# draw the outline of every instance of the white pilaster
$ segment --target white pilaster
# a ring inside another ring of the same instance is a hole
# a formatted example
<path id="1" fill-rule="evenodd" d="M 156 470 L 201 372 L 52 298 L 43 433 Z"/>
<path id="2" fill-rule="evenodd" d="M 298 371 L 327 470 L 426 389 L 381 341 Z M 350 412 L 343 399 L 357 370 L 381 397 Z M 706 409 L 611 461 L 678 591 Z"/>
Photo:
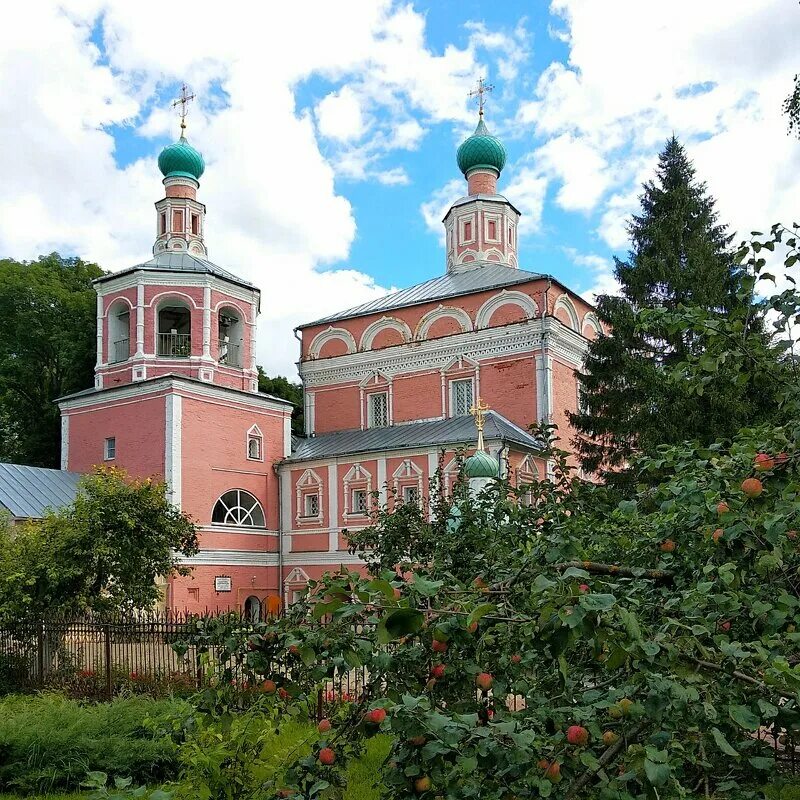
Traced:
<path id="1" fill-rule="evenodd" d="M 283 434 L 284 439 L 283 444 L 283 457 L 288 458 L 291 454 L 292 437 L 291 424 L 291 414 L 289 413 L 284 417 Z"/>
<path id="2" fill-rule="evenodd" d="M 329 523 L 329 551 L 334 552 L 338 550 L 339 518 L 338 487 L 338 471 L 336 463 L 328 465 L 328 501 Z"/>
<path id="3" fill-rule="evenodd" d="M 281 495 L 280 499 L 282 528 L 280 534 L 283 540 L 283 553 L 291 552 L 292 546 L 292 539 L 288 532 L 292 530 L 292 524 L 293 520 L 291 503 L 292 491 L 291 481 L 292 477 L 290 469 L 286 469 L 283 473 L 279 482 Z"/>
<path id="4" fill-rule="evenodd" d="M 69 416 L 65 414 L 61 416 L 61 439 L 60 462 L 60 468 L 63 470 L 68 470 L 69 456 Z"/>
<path id="5" fill-rule="evenodd" d="M 168 394 L 165 400 L 166 404 L 165 423 L 165 481 L 167 485 L 167 496 L 171 503 L 179 509 L 181 508 L 182 486 L 182 396 L 175 394 Z"/>
<path id="6" fill-rule="evenodd" d="M 256 301 L 251 303 L 251 315 L 250 338 L 249 347 L 250 345 L 250 367 L 254 375 L 257 374 L 256 354 L 257 338 L 257 315 L 258 313 Z"/>
<path id="7" fill-rule="evenodd" d="M 203 292 L 203 358 L 211 359 L 211 354 L 210 350 L 211 342 L 211 286 L 205 286 Z"/>
<path id="8" fill-rule="evenodd" d="M 139 357 L 144 355 L 145 335 L 145 288 L 143 282 L 138 282 L 137 287 L 136 327 L 136 350 L 135 355 Z"/>
<path id="9" fill-rule="evenodd" d="M 378 495 L 378 501 L 381 507 L 385 506 L 387 502 L 386 470 L 387 466 L 385 457 L 379 457 L 377 460 L 377 473 Z"/>
<path id="10" fill-rule="evenodd" d="M 313 435 L 315 432 L 315 393 L 306 391 L 304 394 L 304 417 L 305 431 L 307 436 Z"/>
<path id="11" fill-rule="evenodd" d="M 537 402 L 537 417 L 539 421 L 548 422 L 552 416 L 552 358 L 546 351 L 535 356 L 536 370 Z"/>
<path id="12" fill-rule="evenodd" d="M 103 297 L 98 293 L 96 307 L 96 318 L 97 330 L 96 347 L 97 350 L 96 365 L 99 369 L 103 364 Z"/>

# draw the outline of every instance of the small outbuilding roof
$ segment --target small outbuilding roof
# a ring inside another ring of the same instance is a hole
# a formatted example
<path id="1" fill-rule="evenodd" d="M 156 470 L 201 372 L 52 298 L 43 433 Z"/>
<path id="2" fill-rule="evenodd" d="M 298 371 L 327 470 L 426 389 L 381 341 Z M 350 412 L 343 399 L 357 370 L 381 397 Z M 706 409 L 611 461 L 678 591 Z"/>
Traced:
<path id="1" fill-rule="evenodd" d="M 460 416 L 447 419 L 397 425 L 389 427 L 337 431 L 295 440 L 292 453 L 288 460 L 292 462 L 388 450 L 413 449 L 421 447 L 456 446 L 473 446 L 477 439 L 477 430 L 472 416 Z M 489 411 L 485 417 L 484 436 L 486 440 L 498 440 L 527 449 L 538 450 L 542 445 L 541 441 L 494 411 Z"/>
<path id="2" fill-rule="evenodd" d="M 81 474 L 59 470 L 4 463 L 0 463 L 0 508 L 4 508 L 15 518 L 43 518 L 47 509 L 56 510 L 72 503 L 75 499 Z"/>

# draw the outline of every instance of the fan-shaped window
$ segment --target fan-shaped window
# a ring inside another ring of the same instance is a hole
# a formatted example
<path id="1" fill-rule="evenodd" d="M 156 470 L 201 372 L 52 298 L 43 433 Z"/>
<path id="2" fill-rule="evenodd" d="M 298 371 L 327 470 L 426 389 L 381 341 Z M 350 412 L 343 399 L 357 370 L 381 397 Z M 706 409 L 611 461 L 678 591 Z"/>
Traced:
<path id="1" fill-rule="evenodd" d="M 263 510 L 257 499 L 246 491 L 235 489 L 227 492 L 221 496 L 214 506 L 212 517 L 212 522 L 216 524 L 235 525 L 253 527 L 265 527 L 265 519 Z"/>

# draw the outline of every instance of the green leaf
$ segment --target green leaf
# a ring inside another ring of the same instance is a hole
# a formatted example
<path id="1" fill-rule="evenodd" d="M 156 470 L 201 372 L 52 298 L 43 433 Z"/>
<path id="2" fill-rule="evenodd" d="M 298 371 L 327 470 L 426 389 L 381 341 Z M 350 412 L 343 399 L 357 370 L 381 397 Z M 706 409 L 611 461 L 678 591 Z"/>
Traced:
<path id="1" fill-rule="evenodd" d="M 720 730 L 716 727 L 712 727 L 711 730 L 713 737 L 718 748 L 724 753 L 729 756 L 738 757 L 739 753 L 731 746 Z"/>
<path id="2" fill-rule="evenodd" d="M 368 585 L 372 592 L 380 592 L 388 601 L 395 602 L 394 592 L 394 588 L 387 580 L 381 579 L 373 579 Z"/>
<path id="3" fill-rule="evenodd" d="M 416 609 L 408 608 L 400 608 L 383 617 L 378 626 L 378 638 L 380 642 L 385 644 L 394 639 L 418 632 L 424 626 L 424 615 Z"/>
<path id="4" fill-rule="evenodd" d="M 496 606 L 489 603 L 485 603 L 476 607 L 469 615 L 467 619 L 467 626 L 479 621 L 483 617 L 492 612 L 496 611 Z"/>
<path id="5" fill-rule="evenodd" d="M 663 786 L 669 779 L 671 770 L 668 764 L 662 763 L 657 763 L 646 757 L 644 764 L 645 771 L 648 781 L 654 786 Z"/>
<path id="6" fill-rule="evenodd" d="M 344 604 L 342 600 L 337 598 L 335 598 L 328 602 L 320 602 L 315 605 L 313 610 L 312 615 L 315 620 L 320 620 L 322 617 L 333 613 L 337 610 Z"/>
<path id="7" fill-rule="evenodd" d="M 767 771 L 773 769 L 775 765 L 775 761 L 773 758 L 765 757 L 755 756 L 748 759 L 749 762 L 755 769 Z"/>
<path id="8" fill-rule="evenodd" d="M 742 705 L 728 705 L 728 714 L 735 723 L 746 730 L 755 731 L 760 727 L 760 718 L 752 712 L 750 708 Z"/>
<path id="9" fill-rule="evenodd" d="M 579 602 L 582 607 L 589 611 L 604 611 L 609 609 L 615 605 L 617 599 L 611 594 L 587 594 L 581 596 Z"/>
<path id="10" fill-rule="evenodd" d="M 444 584 L 444 581 L 436 581 L 430 580 L 419 575 L 415 575 L 413 582 L 411 585 L 416 592 L 426 597 L 434 597 Z"/>

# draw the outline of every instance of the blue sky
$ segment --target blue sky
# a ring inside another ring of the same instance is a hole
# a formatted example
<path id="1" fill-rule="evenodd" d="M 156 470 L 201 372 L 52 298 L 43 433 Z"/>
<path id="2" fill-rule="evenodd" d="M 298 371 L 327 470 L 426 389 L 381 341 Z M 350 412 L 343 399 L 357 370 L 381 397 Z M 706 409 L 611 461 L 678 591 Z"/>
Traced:
<path id="1" fill-rule="evenodd" d="M 0 175 L 0 255 L 27 259 L 52 250 L 79 255 L 114 270 L 147 258 L 155 235 L 154 203 L 163 193 L 155 162 L 159 149 L 178 136 L 178 120 L 168 105 L 185 79 L 199 95 L 188 121 L 190 138 L 208 161 L 198 197 L 208 205 L 206 237 L 210 258 L 262 287 L 259 359 L 269 371 L 291 373 L 297 353 L 292 327 L 388 291 L 440 275 L 444 270 L 440 218 L 466 188 L 454 162 L 457 145 L 476 125 L 476 108 L 466 95 L 481 74 L 497 87 L 487 102 L 487 122 L 509 151 L 499 188 L 524 214 L 519 240 L 522 268 L 552 274 L 585 296 L 614 289 L 611 256 L 627 252 L 626 224 L 666 138 L 675 131 L 718 202 L 721 220 L 744 232 L 796 215 L 797 141 L 788 137 L 779 107 L 799 69 L 800 10 L 775 0 L 674 0 L 668 7 L 636 0 L 505 0 L 501 3 L 456 0 L 313 0 L 292 4 L 199 1 L 188 16 L 182 6 L 158 4 L 157 25 L 149 4 L 109 0 L 47 0 L 15 7 L 0 32 Z"/>

